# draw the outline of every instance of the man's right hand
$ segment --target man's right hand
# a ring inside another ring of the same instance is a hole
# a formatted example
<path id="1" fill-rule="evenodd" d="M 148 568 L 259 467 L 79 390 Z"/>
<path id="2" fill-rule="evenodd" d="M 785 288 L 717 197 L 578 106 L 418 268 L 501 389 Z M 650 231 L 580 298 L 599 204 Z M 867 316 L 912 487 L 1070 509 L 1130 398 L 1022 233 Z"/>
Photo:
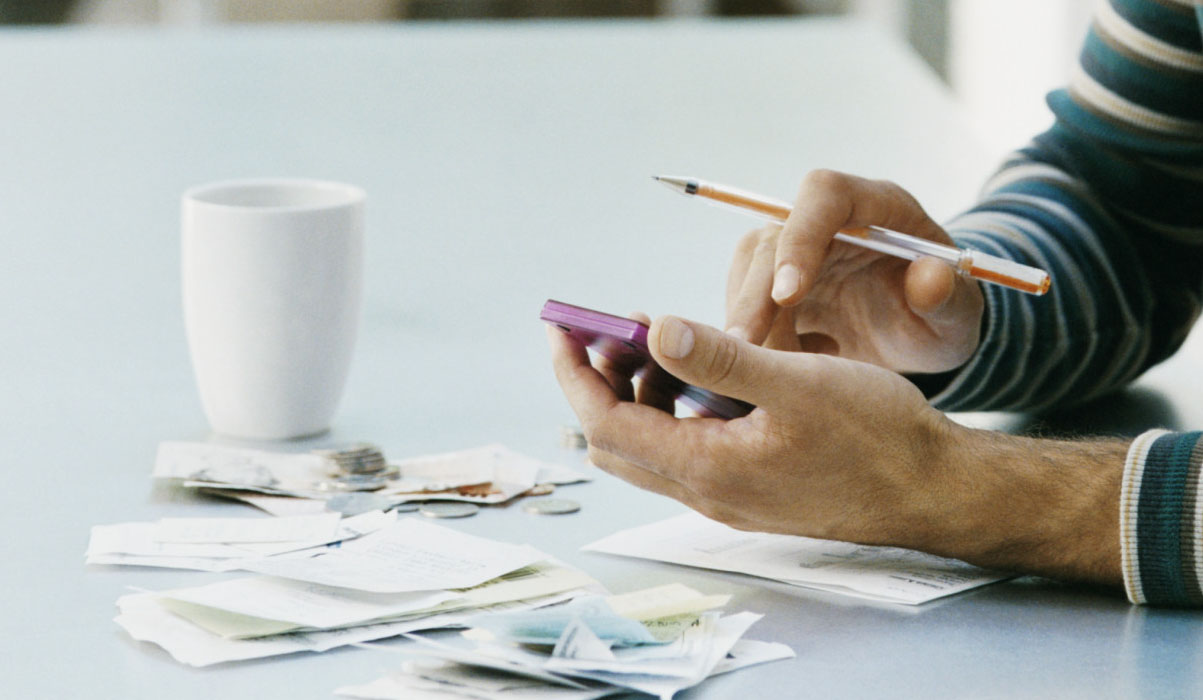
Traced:
<path id="1" fill-rule="evenodd" d="M 984 299 L 976 281 L 959 276 L 950 265 L 930 257 L 910 262 L 832 239 L 842 229 L 875 225 L 950 245 L 950 236 L 924 212 L 914 197 L 897 185 L 824 170 L 809 173 L 802 182 L 791 214 L 785 224 L 751 232 L 741 240 L 732 263 L 727 286 L 727 329 L 733 335 L 770 348 L 825 353 L 870 363 L 902 373 L 931 373 L 952 370 L 965 362 L 977 347 Z"/>

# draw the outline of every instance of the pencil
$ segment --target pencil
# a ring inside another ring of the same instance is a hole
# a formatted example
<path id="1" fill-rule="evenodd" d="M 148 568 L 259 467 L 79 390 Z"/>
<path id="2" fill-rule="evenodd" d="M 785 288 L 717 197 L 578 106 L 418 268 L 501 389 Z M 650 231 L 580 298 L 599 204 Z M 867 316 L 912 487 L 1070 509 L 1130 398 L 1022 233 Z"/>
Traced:
<path id="1" fill-rule="evenodd" d="M 1050 289 L 1051 279 L 1046 271 L 975 250 L 949 246 L 877 226 L 868 226 L 841 230 L 835 234 L 834 239 L 912 261 L 927 256 L 938 258 L 950 264 L 962 275 L 1036 295 L 1042 295 Z M 778 223 L 785 222 L 793 208 L 788 203 L 730 187 L 689 177 L 669 176 L 653 176 L 657 181 L 682 194 L 701 197 L 709 201 Z"/>

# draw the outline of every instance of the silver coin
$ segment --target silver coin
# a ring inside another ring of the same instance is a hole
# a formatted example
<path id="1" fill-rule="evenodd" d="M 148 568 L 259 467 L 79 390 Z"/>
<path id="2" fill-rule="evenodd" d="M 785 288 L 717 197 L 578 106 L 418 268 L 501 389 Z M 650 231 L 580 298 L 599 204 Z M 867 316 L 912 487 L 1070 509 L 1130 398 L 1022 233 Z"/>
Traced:
<path id="1" fill-rule="evenodd" d="M 469 503 L 454 503 L 430 503 L 422 505 L 419 509 L 419 512 L 426 517 L 439 518 L 457 518 L 475 515 L 479 510 L 479 506 Z"/>
<path id="2" fill-rule="evenodd" d="M 321 455 L 324 459 L 338 463 L 354 462 L 372 458 L 374 454 L 350 454 L 337 452 Z"/>
<path id="3" fill-rule="evenodd" d="M 369 443 L 357 443 L 343 448 L 325 449 L 314 449 L 313 453 L 323 457 L 337 459 L 341 457 L 353 457 L 357 455 L 380 454 L 381 449 Z"/>
<path id="4" fill-rule="evenodd" d="M 329 477 L 335 481 L 353 482 L 359 480 L 365 482 L 379 481 L 383 484 L 384 480 L 395 479 L 400 476 L 399 467 L 381 462 L 378 466 L 369 467 L 350 465 L 339 465 L 335 470 L 328 473 Z"/>
<path id="5" fill-rule="evenodd" d="M 414 503 L 400 503 L 391 507 L 389 510 L 399 513 L 415 512 L 419 510 L 419 505 Z"/>
<path id="6" fill-rule="evenodd" d="M 580 504 L 574 500 L 564 499 L 539 499 L 525 502 L 523 508 L 526 512 L 536 514 L 567 514 L 576 512 L 580 510 Z"/>
<path id="7" fill-rule="evenodd" d="M 373 473 L 381 471 L 387 467 L 387 462 L 381 454 L 380 456 L 350 459 L 344 458 L 333 460 L 335 465 L 339 470 L 351 473 Z"/>
<path id="8" fill-rule="evenodd" d="M 367 461 L 341 462 L 337 464 L 339 470 L 347 473 L 356 474 L 376 474 L 383 471 L 387 468 L 386 462 L 382 459 L 375 461 Z"/>
<path id="9" fill-rule="evenodd" d="M 370 474 L 363 475 L 359 474 L 347 474 L 337 476 L 318 485 L 319 489 L 329 491 L 349 492 L 372 491 L 377 490 L 386 485 L 387 479 L 378 475 Z"/>
<path id="10" fill-rule="evenodd" d="M 540 483 L 542 484 L 537 484 L 526 491 L 524 495 L 527 496 L 545 496 L 554 493 L 556 487 L 555 484 L 547 483 Z"/>
<path id="11" fill-rule="evenodd" d="M 313 450 L 313 453 L 332 463 L 340 471 L 355 474 L 375 473 L 384 470 L 387 464 L 381 449 L 368 443 L 358 443 L 347 447 L 338 449 L 323 449 Z"/>

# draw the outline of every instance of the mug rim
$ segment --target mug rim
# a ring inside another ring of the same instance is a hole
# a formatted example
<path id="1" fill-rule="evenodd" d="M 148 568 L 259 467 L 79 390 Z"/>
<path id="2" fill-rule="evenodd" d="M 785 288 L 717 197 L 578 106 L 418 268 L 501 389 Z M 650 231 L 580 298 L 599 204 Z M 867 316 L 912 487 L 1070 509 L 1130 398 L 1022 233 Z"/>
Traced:
<path id="1" fill-rule="evenodd" d="M 357 186 L 329 180 L 286 177 L 261 177 L 224 180 L 189 187 L 182 195 L 182 200 L 187 204 L 253 212 L 298 212 L 324 210 L 356 205 L 366 200 L 366 193 Z M 290 188 L 319 194 L 312 203 L 267 203 L 261 204 L 242 202 L 232 198 L 225 202 L 216 194 L 241 192 L 245 197 L 248 191 L 257 188 Z"/>

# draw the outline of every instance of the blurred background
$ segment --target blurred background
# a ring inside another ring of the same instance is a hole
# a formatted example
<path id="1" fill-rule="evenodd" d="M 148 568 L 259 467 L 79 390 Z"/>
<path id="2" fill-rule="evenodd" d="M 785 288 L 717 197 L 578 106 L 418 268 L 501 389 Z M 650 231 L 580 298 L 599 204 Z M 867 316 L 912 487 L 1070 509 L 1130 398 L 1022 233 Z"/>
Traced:
<path id="1" fill-rule="evenodd" d="M 1093 0 L 779 0 L 0 0 L 0 25 L 34 25 L 198 27 L 228 23 L 509 21 L 568 20 L 598 21 L 639 18 L 661 21 L 761 19 L 771 21 L 773 17 L 846 15 L 875 25 L 909 43 L 950 88 L 991 154 L 999 156 L 1048 126 L 1051 120 L 1042 96 L 1064 82 L 1086 30 Z"/>

